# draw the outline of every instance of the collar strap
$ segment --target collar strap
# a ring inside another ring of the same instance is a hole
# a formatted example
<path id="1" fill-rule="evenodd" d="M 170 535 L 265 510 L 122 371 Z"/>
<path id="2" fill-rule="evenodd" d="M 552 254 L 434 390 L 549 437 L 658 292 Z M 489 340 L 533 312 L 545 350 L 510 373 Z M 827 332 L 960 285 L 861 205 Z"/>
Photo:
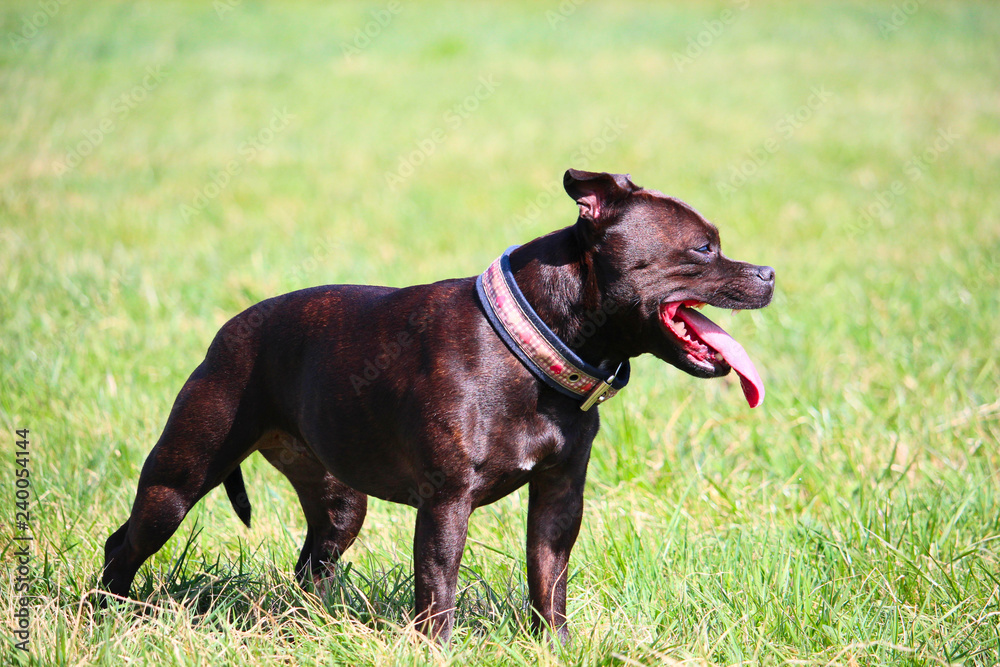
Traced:
<path id="1" fill-rule="evenodd" d="M 477 278 L 477 292 L 490 324 L 508 347 L 537 378 L 556 390 L 570 397 L 583 400 L 581 410 L 587 411 L 593 406 L 613 397 L 629 381 L 630 369 L 628 361 L 623 361 L 612 374 L 586 363 L 558 337 L 539 317 L 527 301 L 517 285 L 510 267 L 509 254 L 519 246 L 511 246 Z"/>

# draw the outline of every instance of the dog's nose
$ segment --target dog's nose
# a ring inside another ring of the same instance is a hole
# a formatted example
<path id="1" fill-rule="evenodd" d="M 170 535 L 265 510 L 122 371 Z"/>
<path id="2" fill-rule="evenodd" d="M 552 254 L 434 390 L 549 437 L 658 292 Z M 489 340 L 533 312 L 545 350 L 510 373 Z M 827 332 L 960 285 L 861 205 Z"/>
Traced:
<path id="1" fill-rule="evenodd" d="M 773 268 L 769 266 L 759 266 L 757 269 L 757 274 L 760 280 L 766 283 L 770 283 L 774 282 L 775 277 L 775 273 Z"/>

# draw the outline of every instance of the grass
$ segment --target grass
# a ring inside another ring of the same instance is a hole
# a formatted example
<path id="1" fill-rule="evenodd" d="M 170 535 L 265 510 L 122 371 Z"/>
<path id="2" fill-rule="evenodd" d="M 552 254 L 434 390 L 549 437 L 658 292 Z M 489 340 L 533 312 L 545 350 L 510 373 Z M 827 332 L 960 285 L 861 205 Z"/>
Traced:
<path id="1" fill-rule="evenodd" d="M 266 2 L 7 2 L 0 11 L 0 440 L 0 520 L 5 535 L 15 533 L 15 428 L 31 429 L 31 651 L 25 655 L 4 638 L 2 663 L 48 665 L 119 664 L 689 664 L 996 665 L 1000 660 L 1000 224 L 999 7 L 981 2 L 856 3 L 270 3 Z M 244 466 L 256 524 L 244 530 L 219 491 L 210 495 L 140 573 L 132 602 L 93 616 L 82 603 L 97 583 L 104 539 L 127 516 L 139 470 L 177 391 L 224 320 L 262 298 L 309 285 L 342 282 L 403 285 L 480 272 L 503 248 L 572 222 L 575 209 L 556 184 L 568 166 L 632 173 L 637 182 L 683 197 L 720 225 L 728 255 L 776 267 L 779 293 L 768 310 L 716 318 L 744 343 L 763 371 L 769 394 L 760 410 L 748 411 L 734 382 L 696 380 L 649 358 L 637 360 L 629 389 L 605 407 L 589 475 L 585 524 L 571 562 L 572 647 L 555 649 L 528 636 L 523 546 L 527 495 L 520 491 L 474 514 L 463 566 L 458 624 L 452 646 L 429 647 L 410 628 L 412 509 L 373 501 L 365 528 L 328 589 L 303 593 L 289 575 L 305 530 L 293 492 L 258 459 Z M 0 613 L 9 627 L 17 610 L 15 544 L 3 547 Z"/>

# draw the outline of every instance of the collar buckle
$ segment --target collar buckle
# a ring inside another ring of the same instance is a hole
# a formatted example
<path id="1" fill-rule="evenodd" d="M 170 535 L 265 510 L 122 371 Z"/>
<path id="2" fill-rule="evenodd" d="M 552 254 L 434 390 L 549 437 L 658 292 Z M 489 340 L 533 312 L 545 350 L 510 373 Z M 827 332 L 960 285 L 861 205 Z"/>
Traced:
<path id="1" fill-rule="evenodd" d="M 610 398 L 609 392 L 612 388 L 612 384 L 621 368 L 621 362 L 615 372 L 608 378 L 599 382 L 580 406 L 581 411 L 587 411 L 596 404 L 601 404 Z"/>

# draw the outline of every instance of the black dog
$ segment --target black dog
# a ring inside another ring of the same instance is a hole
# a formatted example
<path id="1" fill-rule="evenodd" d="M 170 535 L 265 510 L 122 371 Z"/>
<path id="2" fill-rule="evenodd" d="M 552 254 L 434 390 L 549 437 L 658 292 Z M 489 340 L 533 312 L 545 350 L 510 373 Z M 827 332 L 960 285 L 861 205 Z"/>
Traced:
<path id="1" fill-rule="evenodd" d="M 224 325 L 177 397 L 161 437 L 144 464 L 130 518 L 106 542 L 103 582 L 109 592 L 126 597 L 138 568 L 167 541 L 195 503 L 222 482 L 240 518 L 249 525 L 250 513 L 239 465 L 256 450 L 288 478 L 300 499 L 309 529 L 296 568 L 300 581 L 321 578 L 355 539 L 364 520 L 368 495 L 417 507 L 414 553 L 416 622 L 423 631 L 444 641 L 450 636 L 458 572 L 471 512 L 528 483 L 527 571 L 534 627 L 553 629 L 565 641 L 567 563 L 580 526 L 586 468 L 600 419 L 594 405 L 612 396 L 628 379 L 628 359 L 648 352 L 697 377 L 720 377 L 736 369 L 752 408 L 764 397 L 761 381 L 741 346 L 691 306 L 706 304 L 734 310 L 768 305 L 775 287 L 773 269 L 730 260 L 721 254 L 717 229 L 684 202 L 634 185 L 627 176 L 568 170 L 563 185 L 581 209 L 577 223 L 507 252 L 481 276 L 402 288 L 336 285 L 305 289 L 257 303 Z"/>

